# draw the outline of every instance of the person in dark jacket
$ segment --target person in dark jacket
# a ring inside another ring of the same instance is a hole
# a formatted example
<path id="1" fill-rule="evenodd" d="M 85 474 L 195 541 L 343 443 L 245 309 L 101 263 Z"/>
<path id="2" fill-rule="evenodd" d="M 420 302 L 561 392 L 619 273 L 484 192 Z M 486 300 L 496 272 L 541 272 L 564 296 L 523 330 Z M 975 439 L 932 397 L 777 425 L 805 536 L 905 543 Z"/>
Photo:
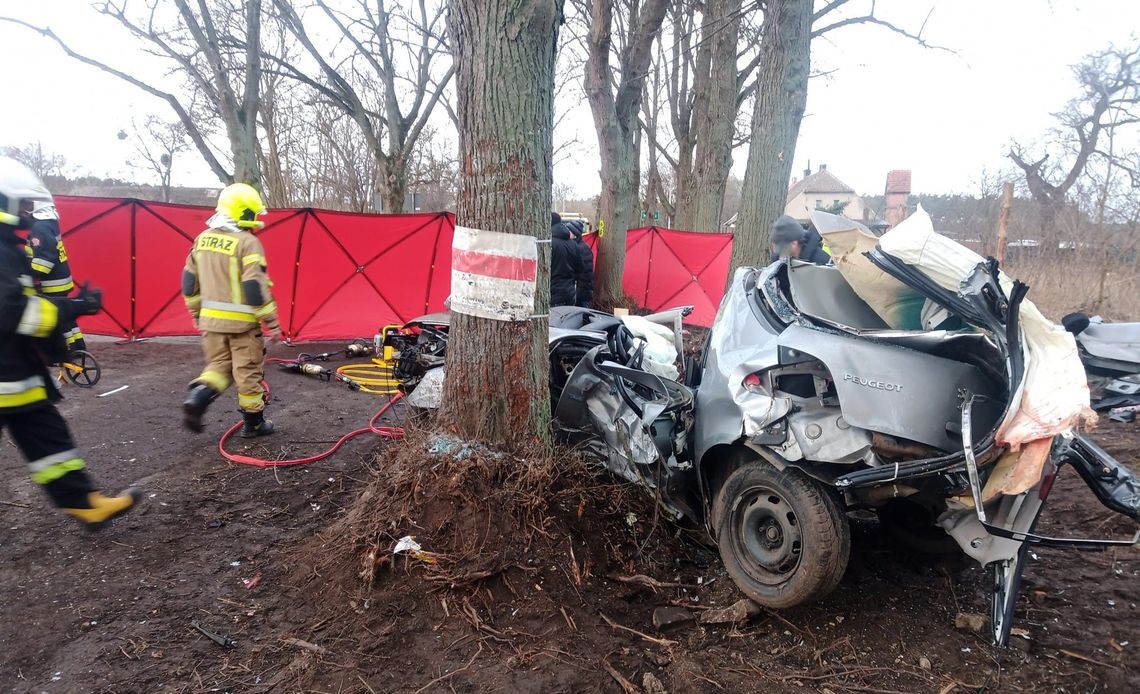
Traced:
<path id="1" fill-rule="evenodd" d="M 575 239 L 579 254 L 581 265 L 579 274 L 576 279 L 577 290 L 576 297 L 576 306 L 587 308 L 592 306 L 594 262 L 593 252 L 583 238 L 585 227 L 584 222 L 579 219 L 567 221 L 567 224 Z"/>
<path id="2" fill-rule="evenodd" d="M 780 257 L 789 257 L 819 265 L 828 265 L 831 261 L 831 256 L 823 249 L 823 239 L 813 226 L 805 230 L 801 224 L 789 215 L 783 215 L 773 224 L 771 239 L 774 260 Z"/>
<path id="3" fill-rule="evenodd" d="M 44 364 L 57 359 L 59 350 L 65 349 L 64 329 L 80 316 L 97 314 L 102 308 L 101 292 L 82 287 L 75 297 L 44 298 L 36 293 L 31 262 L 25 248 L 25 241 L 16 231 L 31 228 L 33 203 L 51 198 L 43 184 L 28 168 L 12 159 L 0 157 L 0 430 L 6 430 L 27 462 L 33 480 L 41 486 L 55 505 L 94 531 L 135 506 L 141 495 L 133 488 L 116 496 L 105 496 L 94 486 L 62 416 L 53 403 L 61 398 Z"/>
<path id="4" fill-rule="evenodd" d="M 29 255 L 37 287 L 41 296 L 50 299 L 67 298 L 75 286 L 70 271 L 68 254 L 62 239 L 58 213 L 53 200 L 35 202 L 32 213 L 33 221 L 29 231 L 26 250 Z M 64 326 L 64 335 L 69 351 L 86 350 L 84 337 L 79 327 L 74 322 Z"/>
<path id="5" fill-rule="evenodd" d="M 558 213 L 552 213 L 551 234 L 551 280 L 550 306 L 577 306 L 577 281 L 581 273 L 581 257 L 576 243 L 568 225 L 562 221 Z"/>

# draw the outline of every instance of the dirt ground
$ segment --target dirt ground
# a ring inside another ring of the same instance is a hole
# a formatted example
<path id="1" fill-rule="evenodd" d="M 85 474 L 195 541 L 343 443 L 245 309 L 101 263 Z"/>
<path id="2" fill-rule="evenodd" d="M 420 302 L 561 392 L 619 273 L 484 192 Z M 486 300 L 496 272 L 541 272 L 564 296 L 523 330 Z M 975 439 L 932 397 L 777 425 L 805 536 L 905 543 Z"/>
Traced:
<path id="1" fill-rule="evenodd" d="M 91 392 L 68 387 L 63 408 L 98 480 L 111 489 L 138 482 L 145 490 L 145 505 L 100 534 L 88 535 L 46 505 L 9 442 L 4 441 L 0 533 L 0 689 L 13 692 L 386 691 L 698 692 L 733 691 L 910 692 L 1053 690 L 1140 691 L 1139 553 L 1135 548 L 1099 553 L 1038 550 L 1026 574 L 1012 647 L 998 652 L 980 635 L 954 628 L 958 612 L 987 613 L 984 572 L 961 561 L 926 559 L 900 550 L 869 520 L 855 520 L 853 560 L 838 590 L 819 604 L 758 616 L 743 626 L 686 626 L 662 634 L 652 626 L 654 608 L 681 604 L 696 615 L 739 599 L 714 553 L 660 517 L 640 491 L 601 475 L 561 467 L 549 475 L 550 504 L 541 509 L 501 494 L 512 482 L 480 475 L 479 462 L 429 456 L 403 476 L 415 518 L 395 518 L 377 540 L 384 551 L 399 533 L 415 534 L 425 549 L 451 552 L 439 566 L 401 558 L 361 581 L 361 559 L 344 530 L 368 503 L 386 466 L 417 459 L 400 446 L 360 438 L 327 461 L 297 468 L 263 469 L 228 464 L 216 453 L 217 437 L 237 416 L 230 400 L 215 404 L 206 435 L 183 432 L 176 412 L 185 386 L 200 365 L 196 344 L 163 341 L 121 345 L 100 341 L 91 347 L 104 364 L 103 381 Z M 320 449 L 344 432 L 363 425 L 384 400 L 299 376 L 273 373 L 272 417 L 283 431 L 253 453 L 294 455 Z M 1101 508 L 1070 470 L 1052 496 L 1040 529 L 1049 534 L 1129 536 L 1135 526 Z M 1140 446 L 1140 427 L 1104 421 L 1095 438 L 1122 460 L 1133 465 Z M 231 649 L 219 646 L 191 627 L 192 622 L 237 641 Z M 655 588 L 618 580 L 636 573 L 669 585 Z M 125 384 L 131 388 L 101 399 L 94 396 Z M 418 486 L 434 476 L 440 488 Z"/>

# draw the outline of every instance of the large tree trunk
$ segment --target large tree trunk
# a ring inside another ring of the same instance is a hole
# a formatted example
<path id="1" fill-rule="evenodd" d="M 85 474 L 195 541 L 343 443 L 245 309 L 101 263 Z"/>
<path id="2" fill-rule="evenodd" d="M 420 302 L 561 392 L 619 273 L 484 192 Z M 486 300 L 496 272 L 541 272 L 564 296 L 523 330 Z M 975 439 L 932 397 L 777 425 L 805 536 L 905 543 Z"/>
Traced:
<path id="1" fill-rule="evenodd" d="M 261 77 L 261 0 L 248 0 L 245 4 L 246 39 L 244 87 L 240 96 L 228 87 L 229 76 L 218 53 L 214 55 L 216 78 L 223 97 L 220 105 L 229 135 L 234 168 L 233 180 L 250 184 L 259 189 L 263 188 L 257 118 Z M 217 51 L 217 40 L 210 31 L 207 16 L 203 12 L 203 22 L 207 27 L 207 45 L 211 51 Z"/>
<path id="2" fill-rule="evenodd" d="M 784 211 L 799 128 L 806 105 L 809 74 L 812 9 L 812 0 L 769 0 L 762 28 L 760 73 L 752 124 L 752 136 L 743 187 L 741 210 L 736 228 L 729 278 L 737 267 L 766 264 L 769 252 L 769 233 L 771 225 Z"/>
<path id="3" fill-rule="evenodd" d="M 404 208 L 407 179 L 407 168 L 406 161 L 402 156 L 397 162 L 394 157 L 378 151 L 373 151 L 377 162 L 376 193 L 380 200 L 383 214 L 399 214 L 406 212 Z"/>
<path id="4" fill-rule="evenodd" d="M 731 157 L 737 110 L 737 48 L 742 0 L 709 0 L 705 6 L 701 36 L 702 43 L 697 59 L 694 101 L 695 148 L 692 175 L 686 177 L 678 186 L 679 201 L 676 225 L 682 229 L 707 232 L 719 231 L 727 182 L 731 167 Z"/>
<path id="5" fill-rule="evenodd" d="M 256 131 L 256 122 L 254 118 L 250 126 L 242 123 L 237 131 L 231 137 L 231 146 L 234 158 L 234 181 L 248 183 L 256 188 L 262 188 L 262 177 L 259 156 L 259 144 Z"/>
<path id="6" fill-rule="evenodd" d="M 594 305 L 607 310 L 615 306 L 624 305 L 623 280 L 627 231 L 633 224 L 638 196 L 638 182 L 635 176 L 637 154 L 634 134 L 630 133 L 628 138 L 621 134 L 613 137 L 614 142 L 599 142 L 602 184 L 599 207 L 599 221 L 605 224 L 599 239 L 594 278 Z M 597 128 L 609 127 L 599 123 Z"/>
<path id="7" fill-rule="evenodd" d="M 536 0 L 523 4 L 510 0 L 450 0 L 448 22 L 456 62 L 461 173 L 456 215 L 457 224 L 471 228 L 537 236 L 540 241 L 549 240 L 553 146 L 553 85 L 557 32 L 562 16 L 562 0 Z M 542 318 L 512 323 L 453 313 L 441 421 L 460 435 L 512 450 L 536 442 L 550 443 L 550 426 L 547 347 L 548 321 Z M 550 243 L 540 243 L 535 308 L 537 316 L 548 313 Z"/>
<path id="8" fill-rule="evenodd" d="M 630 19 L 629 44 L 622 53 L 616 93 L 611 85 L 610 61 L 614 4 L 612 0 L 592 0 L 588 53 L 585 75 L 585 89 L 595 123 L 599 143 L 602 191 L 600 198 L 599 222 L 604 222 L 604 231 L 599 242 L 594 280 L 594 303 L 605 309 L 623 303 L 624 293 L 622 289 L 627 231 L 634 219 L 634 210 L 639 201 L 638 152 L 639 113 L 654 40 L 661 26 L 668 4 L 666 0 L 644 0 L 637 15 Z"/>

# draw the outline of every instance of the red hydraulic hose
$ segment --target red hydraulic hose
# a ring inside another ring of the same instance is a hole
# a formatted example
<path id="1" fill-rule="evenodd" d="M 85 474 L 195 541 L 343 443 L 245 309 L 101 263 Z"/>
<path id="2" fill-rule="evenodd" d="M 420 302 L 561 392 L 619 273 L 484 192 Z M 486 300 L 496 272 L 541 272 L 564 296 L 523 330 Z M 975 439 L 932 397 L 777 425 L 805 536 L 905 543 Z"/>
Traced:
<path id="1" fill-rule="evenodd" d="M 400 439 L 404 436 L 404 428 L 397 426 L 377 426 L 376 422 L 397 402 L 404 396 L 397 392 L 369 421 L 367 427 L 355 430 L 343 436 L 329 449 L 319 454 L 303 458 L 280 460 L 267 460 L 244 455 L 231 453 L 225 450 L 225 444 L 242 425 L 241 421 L 225 432 L 219 441 L 218 450 L 223 457 L 231 462 L 258 467 L 279 467 L 308 464 L 328 458 L 348 441 L 362 435 L 372 433 L 384 438 Z"/>

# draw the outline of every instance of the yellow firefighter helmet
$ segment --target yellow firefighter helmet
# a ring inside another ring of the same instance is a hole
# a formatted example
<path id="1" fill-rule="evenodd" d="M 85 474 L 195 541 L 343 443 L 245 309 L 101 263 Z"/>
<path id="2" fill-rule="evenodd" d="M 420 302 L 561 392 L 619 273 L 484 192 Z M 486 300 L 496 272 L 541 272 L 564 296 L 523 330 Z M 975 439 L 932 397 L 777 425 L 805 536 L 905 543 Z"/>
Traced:
<path id="1" fill-rule="evenodd" d="M 258 191 L 250 185 L 243 183 L 235 183 L 228 186 L 220 193 L 216 210 L 236 221 L 238 227 L 253 229 L 261 227 L 265 224 L 256 218 L 266 213 L 267 209 Z"/>

